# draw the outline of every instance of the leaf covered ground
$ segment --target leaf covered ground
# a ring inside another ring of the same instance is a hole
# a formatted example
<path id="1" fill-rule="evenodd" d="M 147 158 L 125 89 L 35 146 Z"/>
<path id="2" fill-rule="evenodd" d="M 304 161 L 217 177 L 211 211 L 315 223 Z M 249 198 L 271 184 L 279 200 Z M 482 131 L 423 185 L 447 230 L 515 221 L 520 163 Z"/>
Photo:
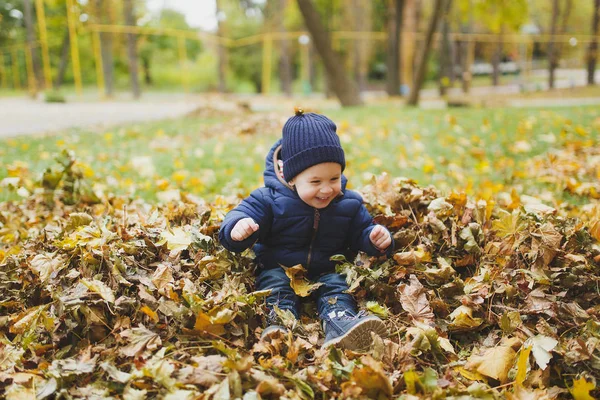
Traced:
<path id="1" fill-rule="evenodd" d="M 398 245 L 392 260 L 358 257 L 353 260 L 339 260 L 339 271 L 346 273 L 352 291 L 362 307 L 384 319 L 391 336 L 375 339 L 371 350 L 363 354 L 320 348 L 324 337 L 315 315 L 315 306 L 308 296 L 299 325 L 282 313 L 280 317 L 293 330 L 290 335 L 277 334 L 262 342 L 258 340 L 265 320 L 263 304 L 266 293 L 254 291 L 252 252 L 236 255 L 225 251 L 216 240 L 219 223 L 241 197 L 220 195 L 209 201 L 183 190 L 174 191 L 158 205 L 133 195 L 115 194 L 69 150 L 59 153 L 39 180 L 26 171 L 15 170 L 2 181 L 17 191 L 19 200 L 0 202 L 0 391 L 8 398 L 169 398 L 173 399 L 286 398 L 510 398 L 514 399 L 595 398 L 600 363 L 600 145 L 588 135 L 594 129 L 571 122 L 555 137 L 558 146 L 522 160 L 524 168 L 512 177 L 517 180 L 476 196 L 419 185 L 410 179 L 379 175 L 359 189 L 376 221 L 389 227 Z M 298 291 L 310 291 L 298 270 L 294 277 Z M 535 194 L 522 189 L 536 181 Z M 528 146 L 513 142 L 517 154 Z M 525 119 L 520 121 L 525 132 L 532 132 Z"/>

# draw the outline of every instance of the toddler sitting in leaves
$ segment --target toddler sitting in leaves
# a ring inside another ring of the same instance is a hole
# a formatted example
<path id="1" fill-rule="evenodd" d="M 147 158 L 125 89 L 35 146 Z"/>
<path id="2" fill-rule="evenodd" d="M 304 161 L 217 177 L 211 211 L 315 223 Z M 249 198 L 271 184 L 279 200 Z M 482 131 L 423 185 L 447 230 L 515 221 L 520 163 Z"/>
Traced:
<path id="1" fill-rule="evenodd" d="M 322 321 L 325 334 L 324 347 L 334 345 L 353 350 L 367 350 L 372 342 L 371 331 L 381 336 L 387 335 L 385 325 L 378 317 L 358 311 L 356 300 L 347 292 L 348 286 L 344 276 L 335 272 L 335 264 L 330 257 L 343 253 L 348 259 L 361 250 L 372 256 L 390 255 L 393 249 L 393 239 L 385 227 L 374 224 L 358 193 L 346 189 L 347 180 L 342 173 L 345 168 L 345 155 L 336 132 L 336 125 L 325 116 L 296 109 L 296 114 L 287 121 L 283 128 L 282 138 L 274 144 L 267 156 L 264 177 L 265 186 L 254 191 L 226 216 L 219 233 L 220 243 L 230 251 L 240 252 L 254 245 L 257 267 L 256 290 L 272 290 L 267 298 L 268 325 L 260 338 L 264 338 L 274 331 L 287 331 L 279 320 L 275 308 L 290 311 L 298 320 L 300 311 L 300 298 L 293 289 L 285 268 L 301 265 L 306 269 L 308 279 L 321 285 L 312 293 L 316 296 L 319 317 Z"/>

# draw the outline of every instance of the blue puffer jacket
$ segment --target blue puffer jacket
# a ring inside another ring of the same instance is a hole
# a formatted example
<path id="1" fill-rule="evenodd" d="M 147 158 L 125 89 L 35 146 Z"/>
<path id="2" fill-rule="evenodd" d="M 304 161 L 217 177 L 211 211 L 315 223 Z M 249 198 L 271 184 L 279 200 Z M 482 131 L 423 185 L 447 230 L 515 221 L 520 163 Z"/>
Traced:
<path id="1" fill-rule="evenodd" d="M 335 199 L 325 209 L 316 209 L 303 202 L 295 191 L 290 188 L 277 178 L 274 161 L 274 155 L 279 152 L 280 140 L 274 144 L 266 158 L 266 168 L 264 172 L 265 186 L 254 191 L 235 208 L 228 213 L 221 226 L 218 238 L 224 247 L 233 252 L 241 252 L 256 243 L 254 250 L 260 268 L 271 269 L 281 265 L 289 267 L 301 264 L 307 269 L 309 277 L 315 277 L 335 270 L 335 263 L 329 260 L 332 255 L 341 254 L 351 257 L 360 250 L 370 255 L 384 255 L 370 243 L 369 235 L 374 226 L 372 218 L 362 203 L 362 197 L 352 190 L 345 190 L 347 179 L 342 175 L 342 194 Z M 259 226 L 259 230 L 243 241 L 232 241 L 231 232 L 237 222 L 246 217 L 252 218 Z M 386 252 L 389 256 L 393 249 L 393 242 Z"/>

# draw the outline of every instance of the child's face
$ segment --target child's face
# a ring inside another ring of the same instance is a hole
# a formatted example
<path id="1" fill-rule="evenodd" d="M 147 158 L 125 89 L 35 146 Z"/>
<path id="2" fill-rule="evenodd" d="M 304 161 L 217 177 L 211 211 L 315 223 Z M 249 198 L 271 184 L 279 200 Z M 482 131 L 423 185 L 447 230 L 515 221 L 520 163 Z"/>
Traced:
<path id="1" fill-rule="evenodd" d="M 331 201 L 337 197 L 341 191 L 341 165 L 337 163 L 328 162 L 315 165 L 305 170 L 295 177 L 289 184 L 295 185 L 299 197 L 307 204 L 315 208 L 319 209 L 327 207 Z"/>

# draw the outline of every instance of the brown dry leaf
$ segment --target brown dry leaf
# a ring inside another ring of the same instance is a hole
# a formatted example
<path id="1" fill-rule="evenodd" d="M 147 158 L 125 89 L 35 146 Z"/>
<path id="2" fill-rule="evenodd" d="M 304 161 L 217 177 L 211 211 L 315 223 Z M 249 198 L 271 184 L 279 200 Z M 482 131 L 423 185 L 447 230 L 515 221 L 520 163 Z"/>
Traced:
<path id="1" fill-rule="evenodd" d="M 223 324 L 215 323 L 211 317 L 203 312 L 199 312 L 196 317 L 194 328 L 195 331 L 208 332 L 217 335 L 223 335 L 226 331 Z"/>
<path id="2" fill-rule="evenodd" d="M 409 275 L 410 284 L 400 284 L 397 289 L 400 294 L 400 301 L 404 310 L 408 312 L 415 321 L 428 323 L 433 321 L 434 315 L 431 308 L 426 294 L 426 290 L 415 275 Z"/>
<path id="3" fill-rule="evenodd" d="M 449 330 L 454 331 L 467 331 L 472 330 L 479 327 L 483 322 L 483 318 L 473 318 L 473 310 L 469 307 L 461 305 L 448 316 L 453 320 L 448 326 Z"/>
<path id="4" fill-rule="evenodd" d="M 306 270 L 301 264 L 291 267 L 285 269 L 285 274 L 289 277 L 290 281 L 290 285 L 296 294 L 301 297 L 307 297 L 312 292 L 322 285 L 322 283 L 312 283 L 305 278 Z"/>
<path id="5" fill-rule="evenodd" d="M 600 243 L 600 205 L 595 206 L 590 214 L 590 218 L 587 223 L 591 236 L 595 238 Z"/>
<path id="6" fill-rule="evenodd" d="M 39 320 L 43 315 L 47 309 L 48 309 L 49 305 L 43 305 L 39 306 L 33 307 L 21 313 L 13 318 L 10 328 L 10 333 L 20 334 L 26 331 L 30 330 L 35 329 L 37 325 Z"/>
<path id="7" fill-rule="evenodd" d="M 499 345 L 495 347 L 487 349 L 480 355 L 475 355 L 470 357 L 468 362 L 465 366 L 466 369 L 476 371 L 481 374 L 492 378 L 498 380 L 502 383 L 506 383 L 508 380 L 508 373 L 514 362 L 516 355 L 516 353 L 510 345 L 507 344 L 503 345 Z"/>
<path id="8" fill-rule="evenodd" d="M 157 289 L 161 290 L 174 281 L 170 266 L 164 263 L 160 263 L 152 276 L 152 282 L 156 287 Z"/>
<path id="9" fill-rule="evenodd" d="M 392 396 L 393 390 L 390 380 L 386 374 L 381 363 L 368 356 L 361 357 L 361 365 L 354 368 L 351 377 L 351 382 L 354 382 L 358 387 L 362 388 L 365 394 L 372 398 L 377 398 L 379 393 L 381 393 L 386 396 Z"/>
<path id="10" fill-rule="evenodd" d="M 108 303 L 115 303 L 115 297 L 114 293 L 111 288 L 108 287 L 105 283 L 101 281 L 96 279 L 90 280 L 85 279 L 81 279 L 80 282 L 92 292 L 97 293 L 101 297 Z"/>
<path id="11" fill-rule="evenodd" d="M 124 356 L 131 357 L 135 357 L 147 350 L 151 351 L 156 350 L 162 345 L 162 340 L 158 334 L 146 328 L 144 325 L 140 324 L 137 328 L 128 329 L 120 333 L 120 336 L 128 339 L 129 344 L 119 349 L 119 350 Z"/>
<path id="12" fill-rule="evenodd" d="M 423 248 L 419 248 L 416 250 L 411 250 L 406 252 L 402 252 L 396 253 L 393 257 L 397 264 L 402 265 L 414 265 L 421 262 L 426 262 L 431 261 L 431 254 Z"/>
<path id="13" fill-rule="evenodd" d="M 41 283 L 46 283 L 50 278 L 51 274 L 64 268 L 65 264 L 61 257 L 57 256 L 56 253 L 46 253 L 42 254 L 39 254 L 32 259 L 30 263 L 31 269 L 35 271 L 40 277 Z"/>

